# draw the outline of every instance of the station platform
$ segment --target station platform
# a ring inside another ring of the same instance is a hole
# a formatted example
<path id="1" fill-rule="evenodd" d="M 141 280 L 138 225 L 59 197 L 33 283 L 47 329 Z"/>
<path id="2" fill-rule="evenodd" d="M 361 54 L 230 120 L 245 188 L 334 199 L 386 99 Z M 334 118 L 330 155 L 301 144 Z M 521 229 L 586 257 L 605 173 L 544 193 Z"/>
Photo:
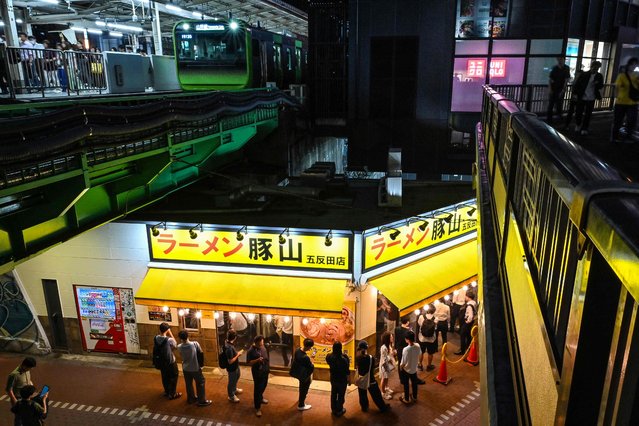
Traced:
<path id="1" fill-rule="evenodd" d="M 312 405 L 312 410 L 301 412 L 296 409 L 298 392 L 296 380 L 287 376 L 271 375 L 264 396 L 270 403 L 262 407 L 263 417 L 255 417 L 252 399 L 253 385 L 249 367 L 242 367 L 239 386 L 244 392 L 240 396 L 241 402 L 236 404 L 229 402 L 226 397 L 226 372 L 217 368 L 205 367 L 206 397 L 214 402 L 205 408 L 187 404 L 182 373 L 179 378 L 178 389 L 184 396 L 175 400 L 167 400 L 163 395 L 160 373 L 151 366 L 150 360 L 128 359 L 110 355 L 80 355 L 52 354 L 45 357 L 37 357 L 37 366 L 31 373 L 33 383 L 39 388 L 46 384 L 50 386 L 50 413 L 45 423 L 49 425 L 81 426 L 124 425 L 183 425 L 206 426 L 237 425 L 434 425 L 480 425 L 479 368 L 464 362 L 448 363 L 448 376 L 453 380 L 446 386 L 434 382 L 438 369 L 431 372 L 418 372 L 418 376 L 425 380 L 427 384 L 419 386 L 418 403 L 405 405 L 398 400 L 402 389 L 397 373 L 391 374 L 390 385 L 396 391 L 390 402 L 392 409 L 381 414 L 371 400 L 371 406 L 367 414 L 360 410 L 356 386 L 349 386 L 346 398 L 346 414 L 338 419 L 330 414 L 330 383 L 317 380 L 313 381 L 306 403 Z M 24 354 L 1 353 L 0 358 L 0 371 L 3 379 L 23 360 Z M 0 398 L 0 412 L 8 414 L 0 416 L 0 426 L 13 425 L 8 398 L 4 392 Z M 454 360 L 460 358 L 452 353 L 458 349 L 459 336 L 455 334 L 449 337 L 448 358 Z M 435 354 L 434 364 L 439 366 L 440 354 Z"/>

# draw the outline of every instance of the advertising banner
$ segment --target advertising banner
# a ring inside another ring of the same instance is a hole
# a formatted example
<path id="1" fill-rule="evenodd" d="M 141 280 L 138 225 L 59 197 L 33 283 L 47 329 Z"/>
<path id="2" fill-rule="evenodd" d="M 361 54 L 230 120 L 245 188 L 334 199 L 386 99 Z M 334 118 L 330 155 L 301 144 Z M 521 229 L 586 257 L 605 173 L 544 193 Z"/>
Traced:
<path id="1" fill-rule="evenodd" d="M 315 368 L 330 368 L 326 362 L 326 356 L 332 352 L 332 346 L 334 342 L 338 341 L 342 343 L 342 349 L 345 354 L 349 356 L 351 363 L 351 369 L 354 369 L 355 341 L 355 301 L 345 301 L 342 310 L 342 315 L 341 319 L 306 318 L 302 320 L 300 334 L 300 339 L 299 346 L 302 347 L 305 338 L 312 338 L 315 343 L 311 350 L 308 354 L 314 364 Z"/>
<path id="2" fill-rule="evenodd" d="M 290 230 L 286 235 L 276 231 L 252 231 L 245 234 L 234 230 L 202 229 L 198 227 L 193 232 L 188 229 L 173 229 L 159 230 L 158 236 L 153 236 L 152 226 L 147 228 L 151 261 L 176 261 L 189 263 L 220 264 L 232 266 L 239 266 L 336 271 L 349 271 L 351 262 L 351 234 L 332 231 L 329 238 L 325 232 L 315 233 L 308 231 Z"/>

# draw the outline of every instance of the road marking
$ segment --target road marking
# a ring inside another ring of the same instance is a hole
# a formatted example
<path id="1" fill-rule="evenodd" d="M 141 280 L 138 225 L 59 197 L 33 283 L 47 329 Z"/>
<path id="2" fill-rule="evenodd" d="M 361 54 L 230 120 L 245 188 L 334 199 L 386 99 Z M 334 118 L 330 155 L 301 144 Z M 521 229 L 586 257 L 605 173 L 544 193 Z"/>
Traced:
<path id="1" fill-rule="evenodd" d="M 124 409 L 123 409 L 117 414 L 120 416 L 121 416 L 128 411 Z M 116 411 L 117 411 L 117 409 L 113 409 Z"/>
<path id="2" fill-rule="evenodd" d="M 9 396 L 5 395 L 2 395 L 0 398 L 0 400 L 3 400 Z"/>
<path id="3" fill-rule="evenodd" d="M 150 412 L 146 412 L 141 415 L 145 418 L 147 418 L 151 416 L 151 413 Z"/>
<path id="4" fill-rule="evenodd" d="M 470 398 L 471 400 L 475 400 L 476 398 L 472 395 L 470 394 L 466 396 L 466 398 Z"/>
<path id="5" fill-rule="evenodd" d="M 188 425 L 192 425 L 195 420 L 194 418 L 191 418 L 188 423 Z"/>
<path id="6" fill-rule="evenodd" d="M 85 406 L 86 405 L 81 405 L 76 408 L 78 411 L 79 411 L 83 410 Z"/>
<path id="7" fill-rule="evenodd" d="M 102 412 L 102 414 L 104 414 L 110 411 L 112 409 L 108 408 L 105 408 Z"/>
<path id="8" fill-rule="evenodd" d="M 95 406 L 90 406 L 86 407 L 85 411 L 87 411 L 87 412 L 92 410 L 94 407 Z"/>
<path id="9" fill-rule="evenodd" d="M 452 412 L 453 411 L 447 410 L 446 413 L 451 416 L 453 416 L 456 414 Z"/>
<path id="10" fill-rule="evenodd" d="M 69 404 L 70 403 L 65 403 L 59 408 L 63 408 L 63 409 L 67 407 Z"/>
<path id="11" fill-rule="evenodd" d="M 182 417 L 179 422 L 181 424 L 185 422 L 186 420 L 186 418 L 184 417 Z"/>
<path id="12" fill-rule="evenodd" d="M 459 402 L 458 402 L 455 404 L 461 408 L 464 408 L 465 406 L 466 405 Z"/>
<path id="13" fill-rule="evenodd" d="M 469 404 L 470 402 L 468 399 L 464 398 L 462 398 L 462 400 L 465 404 Z"/>
<path id="14" fill-rule="evenodd" d="M 481 394 L 477 391 L 472 391 L 471 394 L 477 397 L 481 396 L 479 395 Z"/>
<path id="15" fill-rule="evenodd" d="M 177 416 L 173 416 L 170 421 L 171 422 L 176 422 L 174 421 L 178 418 Z"/>
<path id="16" fill-rule="evenodd" d="M 159 412 L 158 414 L 154 414 L 156 415 L 153 417 L 153 420 L 157 420 L 160 416 Z"/>
<path id="17" fill-rule="evenodd" d="M 439 423 L 440 424 L 442 424 L 445 423 L 438 418 L 435 418 L 435 421 Z"/>
<path id="18" fill-rule="evenodd" d="M 166 421 L 169 417 L 170 416 L 166 415 L 162 418 L 162 421 Z"/>
<path id="19" fill-rule="evenodd" d="M 131 410 L 133 411 L 129 411 L 127 414 L 127 417 L 129 417 L 133 416 L 137 414 L 137 411 L 135 410 Z"/>
<path id="20" fill-rule="evenodd" d="M 118 412 L 118 410 L 119 409 L 115 408 L 109 413 L 112 415 Z"/>
<path id="21" fill-rule="evenodd" d="M 203 424 L 204 420 L 200 420 L 197 424 L 197 426 L 201 426 Z"/>
<path id="22" fill-rule="evenodd" d="M 67 408 L 69 409 L 74 409 L 74 406 L 75 408 L 78 404 L 75 403 L 73 404 L 72 405 Z"/>
<path id="23" fill-rule="evenodd" d="M 61 403 L 60 401 L 56 401 L 52 406 L 54 407 L 58 407 Z"/>
<path id="24" fill-rule="evenodd" d="M 450 407 L 457 412 L 460 412 L 460 409 L 454 406 Z"/>
<path id="25" fill-rule="evenodd" d="M 99 412 L 102 408 L 103 407 L 99 406 L 93 411 L 95 412 Z"/>
<path id="26" fill-rule="evenodd" d="M 449 420 L 451 418 L 442 413 L 440 416 L 441 417 L 445 419 L 445 420 Z"/>

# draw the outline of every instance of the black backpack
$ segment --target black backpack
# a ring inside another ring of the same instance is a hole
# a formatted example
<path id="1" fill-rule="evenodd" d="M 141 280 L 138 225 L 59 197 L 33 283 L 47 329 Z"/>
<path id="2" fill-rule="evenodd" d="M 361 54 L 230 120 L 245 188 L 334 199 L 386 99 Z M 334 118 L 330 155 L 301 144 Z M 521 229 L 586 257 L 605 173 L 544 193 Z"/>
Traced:
<path id="1" fill-rule="evenodd" d="M 226 345 L 224 345 L 221 351 L 218 355 L 218 363 L 220 368 L 223 369 L 227 369 L 229 366 L 228 358 L 226 352 Z"/>
<path id="2" fill-rule="evenodd" d="M 168 347 L 168 338 L 165 338 L 159 345 L 157 339 L 154 339 L 153 358 L 152 357 L 153 364 L 156 369 L 162 369 L 169 366 L 171 362 L 170 351 L 170 347 Z"/>
<path id="3" fill-rule="evenodd" d="M 429 319 L 424 316 L 420 331 L 423 337 L 429 338 L 434 336 L 436 327 L 435 322 L 431 319 Z"/>
<path id="4" fill-rule="evenodd" d="M 625 73 L 627 80 L 628 78 L 629 86 L 629 98 L 633 101 L 639 101 L 639 89 L 636 88 L 633 83 L 632 80 L 627 72 Z"/>

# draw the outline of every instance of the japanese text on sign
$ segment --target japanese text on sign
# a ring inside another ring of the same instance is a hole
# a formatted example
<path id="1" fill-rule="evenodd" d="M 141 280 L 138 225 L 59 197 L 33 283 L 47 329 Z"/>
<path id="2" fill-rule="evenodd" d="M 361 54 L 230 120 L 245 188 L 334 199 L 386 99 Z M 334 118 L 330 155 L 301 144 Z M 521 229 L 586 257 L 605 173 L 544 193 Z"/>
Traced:
<path id="1" fill-rule="evenodd" d="M 162 231 L 156 238 L 152 235 L 150 227 L 147 231 L 149 237 L 151 252 L 151 259 L 157 261 L 182 261 L 202 263 L 230 264 L 263 267 L 276 267 L 337 270 L 346 271 L 350 269 L 350 238 L 334 235 L 330 246 L 325 246 L 325 235 L 290 235 L 284 244 L 278 244 L 279 233 L 250 233 L 239 242 L 234 231 L 205 230 L 197 233 L 197 238 L 190 239 L 188 230 L 182 229 L 173 230 L 169 229 Z"/>
<path id="2" fill-rule="evenodd" d="M 382 232 L 370 230 L 365 235 L 364 269 L 367 270 L 418 252 L 440 243 L 476 230 L 477 222 L 475 215 L 476 210 L 474 206 L 465 206 L 449 213 L 438 215 L 434 218 L 426 218 L 421 221 L 412 222 L 408 224 L 387 229 Z M 394 239 L 390 237 L 396 230 L 400 232 Z"/>

